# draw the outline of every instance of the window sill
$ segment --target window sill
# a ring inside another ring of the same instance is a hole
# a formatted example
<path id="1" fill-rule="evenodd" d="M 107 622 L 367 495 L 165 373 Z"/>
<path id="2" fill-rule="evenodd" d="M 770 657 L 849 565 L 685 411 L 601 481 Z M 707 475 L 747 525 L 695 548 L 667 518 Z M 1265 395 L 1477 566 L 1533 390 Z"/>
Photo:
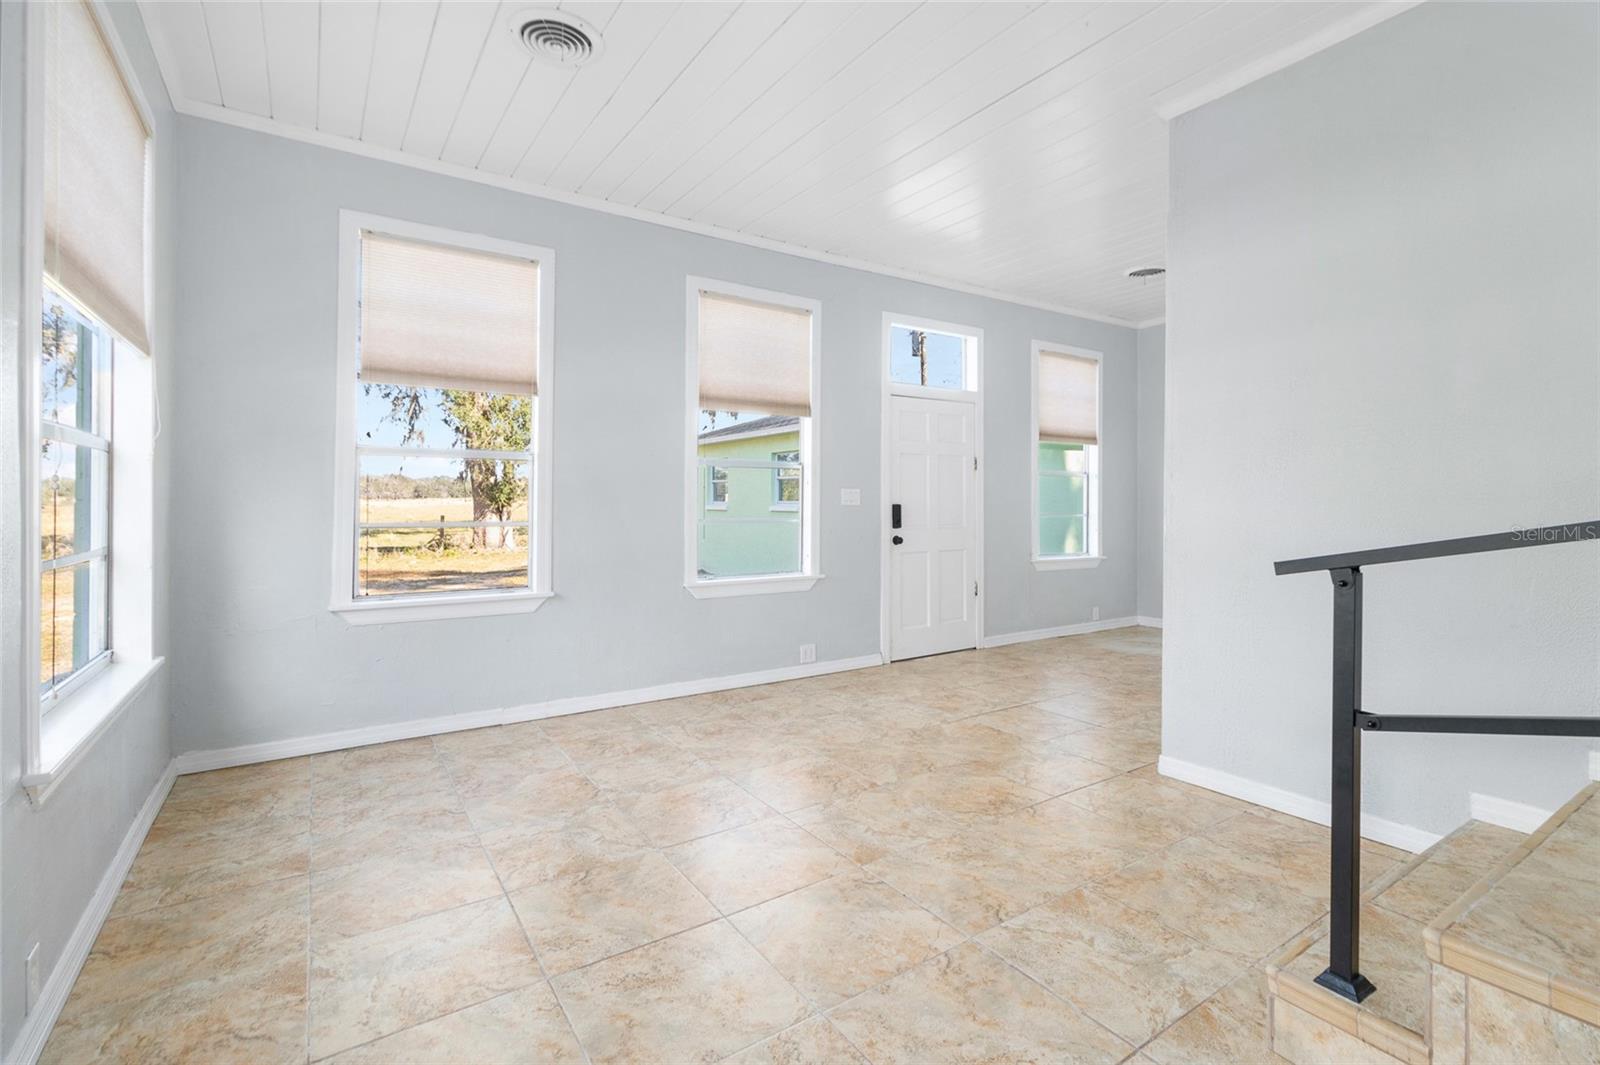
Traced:
<path id="1" fill-rule="evenodd" d="M 42 805 L 98 739 L 143 690 L 164 663 L 164 657 L 145 661 L 114 661 L 47 713 L 41 722 L 39 771 L 22 776 L 21 783 L 35 806 Z"/>
<path id="2" fill-rule="evenodd" d="M 769 507 L 769 512 L 780 512 L 797 513 L 800 509 L 798 504 L 790 503 L 781 503 L 779 504 L 774 504 Z"/>
<path id="3" fill-rule="evenodd" d="M 1095 568 L 1104 560 L 1104 556 L 1091 555 L 1035 558 L 1032 560 L 1034 568 L 1039 571 L 1066 570 Z"/>
<path id="4" fill-rule="evenodd" d="M 704 599 L 806 591 L 813 587 L 818 580 L 822 579 L 822 575 L 786 575 L 771 577 L 735 578 L 686 582 L 685 589 L 697 599 Z"/>
<path id="5" fill-rule="evenodd" d="M 331 612 L 341 615 L 350 625 L 369 625 L 527 613 L 533 613 L 554 595 L 549 592 L 523 592 L 519 593 L 492 593 L 451 595 L 447 597 L 395 597 L 391 599 L 335 602 L 330 607 Z"/>

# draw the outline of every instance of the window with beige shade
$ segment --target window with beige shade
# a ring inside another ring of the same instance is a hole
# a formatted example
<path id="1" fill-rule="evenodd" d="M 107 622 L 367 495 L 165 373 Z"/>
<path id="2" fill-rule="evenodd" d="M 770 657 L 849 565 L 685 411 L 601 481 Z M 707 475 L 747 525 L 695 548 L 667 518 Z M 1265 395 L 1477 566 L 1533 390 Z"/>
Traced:
<path id="1" fill-rule="evenodd" d="M 1033 349 L 1035 432 L 1033 454 L 1033 558 L 1038 568 L 1065 568 L 1096 563 L 1100 556 L 1100 391 L 1101 354 L 1063 345 L 1035 342 Z"/>
<path id="2" fill-rule="evenodd" d="M 688 281 L 687 384 L 688 427 L 685 586 L 696 598 L 805 590 L 818 579 L 816 565 L 815 448 L 820 304 L 807 298 L 693 277 Z"/>
<path id="3" fill-rule="evenodd" d="M 404 620 L 532 610 L 552 594 L 550 529 L 551 281 L 554 254 L 548 249 L 410 222 L 344 212 L 341 222 L 340 433 L 348 441 L 337 476 L 333 608 L 354 622 Z"/>

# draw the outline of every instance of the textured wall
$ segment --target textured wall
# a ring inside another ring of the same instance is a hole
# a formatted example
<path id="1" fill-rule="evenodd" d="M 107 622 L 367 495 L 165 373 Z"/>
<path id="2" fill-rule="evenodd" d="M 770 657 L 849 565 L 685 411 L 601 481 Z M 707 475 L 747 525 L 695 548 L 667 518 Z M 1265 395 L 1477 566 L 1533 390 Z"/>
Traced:
<path id="1" fill-rule="evenodd" d="M 118 847 L 169 760 L 168 670 L 160 672 L 57 787 L 43 807 L 33 807 L 20 787 L 22 707 L 37 683 L 37 663 L 22 661 L 21 559 L 38 545 L 23 545 L 17 508 L 19 461 L 37 461 L 32 450 L 19 457 L 14 433 L 0 435 L 0 488 L 7 503 L 0 510 L 0 680 L 5 685 L 0 700 L 0 783 L 5 801 L 0 816 L 0 1043 L 6 1061 L 25 1017 L 26 997 L 23 960 L 34 942 L 40 944 L 40 979 L 47 981 Z M 176 207 L 175 126 L 166 93 L 136 9 L 130 4 L 107 5 L 155 117 L 153 160 L 153 343 L 158 388 L 165 408 L 171 409 L 170 351 L 165 343 L 173 308 L 173 227 Z M 17 410 L 16 359 L 25 353 L 16 352 L 16 314 L 38 314 L 38 308 L 17 309 L 21 277 L 20 228 L 23 208 L 20 190 L 23 5 L 0 4 L 0 222 L 6 254 L 0 269 L 0 303 L 5 307 L 3 370 L 0 374 L 0 409 Z M 165 581 L 169 572 L 165 528 L 172 435 L 162 434 L 155 451 L 155 654 L 168 653 Z"/>
<path id="2" fill-rule="evenodd" d="M 815 642 L 819 662 L 877 653 L 879 643 L 879 434 L 882 313 L 887 310 L 979 326 L 985 331 L 987 632 L 1001 634 L 1085 621 L 1095 605 L 1106 619 L 1135 613 L 1136 332 L 729 243 L 191 118 L 182 120 L 180 387 L 173 417 L 186 444 L 175 455 L 175 550 L 186 564 L 174 577 L 176 750 L 208 749 L 798 664 L 799 645 Z M 338 220 L 341 207 L 552 246 L 556 253 L 554 582 L 557 597 L 535 614 L 353 628 L 329 610 Z M 808 593 L 696 601 L 682 589 L 684 280 L 690 273 L 813 297 L 822 301 L 821 581 Z M 1105 533 L 1110 559 L 1096 570 L 1036 574 L 1029 561 L 1029 356 L 1035 338 L 1105 351 L 1108 442 Z M 861 506 L 839 505 L 842 487 L 861 488 Z"/>
<path id="3" fill-rule="evenodd" d="M 1138 615 L 1147 618 L 1161 618 L 1163 608 L 1163 505 L 1164 483 L 1165 361 L 1165 326 L 1157 325 L 1139 329 L 1137 342 L 1138 434 L 1137 540 L 1138 552 L 1137 583 Z"/>
<path id="4" fill-rule="evenodd" d="M 1426 4 L 1173 122 L 1171 133 L 1167 379 L 1164 754 L 1323 800 L 1327 797 L 1330 589 L 1326 576 L 1273 577 L 1273 560 L 1600 517 L 1600 330 L 1597 326 L 1600 89 L 1595 5 Z M 1600 543 L 1377 567 L 1367 574 L 1365 705 L 1376 712 L 1594 713 L 1600 702 Z M 1587 779 L 1582 740 L 1382 735 L 1363 744 L 1367 811 L 1441 833 L 1464 819 L 1472 791 L 1554 808 Z"/>

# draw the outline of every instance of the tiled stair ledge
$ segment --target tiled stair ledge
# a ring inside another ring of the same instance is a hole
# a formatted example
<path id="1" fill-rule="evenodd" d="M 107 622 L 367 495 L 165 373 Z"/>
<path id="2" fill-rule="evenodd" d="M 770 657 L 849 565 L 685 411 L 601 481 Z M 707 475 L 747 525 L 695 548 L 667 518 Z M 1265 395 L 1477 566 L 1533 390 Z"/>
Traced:
<path id="1" fill-rule="evenodd" d="M 1353 1003 L 1316 984 L 1314 978 L 1327 967 L 1329 938 L 1326 919 L 1291 943 L 1266 967 L 1272 1044 L 1276 1053 L 1300 1065 L 1326 1061 L 1402 1062 L 1408 1065 L 1429 1065 L 1430 1055 L 1424 1032 L 1427 988 L 1427 961 L 1420 948 L 1421 925 L 1407 917 L 1378 907 L 1373 900 L 1425 864 L 1429 851 L 1412 859 L 1371 885 L 1363 895 L 1362 932 L 1362 968 L 1385 993 L 1375 994 L 1362 1004 Z"/>
<path id="2" fill-rule="evenodd" d="M 1489 873 L 1429 924 L 1423 933 L 1427 958 L 1434 963 L 1600 1028 L 1600 862 L 1600 783 L 1592 783 L 1558 811 Z"/>
<path id="3" fill-rule="evenodd" d="M 1267 968 L 1272 1043 L 1276 1053 L 1298 1063 L 1355 1061 L 1428 1065 L 1432 1059 L 1426 1034 L 1431 991 L 1428 959 L 1422 947 L 1423 926 L 1458 893 L 1477 880 L 1522 839 L 1520 833 L 1470 821 L 1435 845 L 1372 883 L 1363 893 L 1362 934 L 1362 968 L 1380 990 L 1358 1006 L 1313 982 L 1328 963 L 1328 939 L 1325 921 L 1289 944 Z"/>

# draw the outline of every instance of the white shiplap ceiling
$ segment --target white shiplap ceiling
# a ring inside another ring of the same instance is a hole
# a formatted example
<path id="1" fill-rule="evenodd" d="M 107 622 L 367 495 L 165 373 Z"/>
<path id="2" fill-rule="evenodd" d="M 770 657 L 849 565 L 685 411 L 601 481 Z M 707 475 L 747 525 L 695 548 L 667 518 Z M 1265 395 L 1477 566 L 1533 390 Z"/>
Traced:
<path id="1" fill-rule="evenodd" d="M 1166 130 L 1157 107 L 1211 94 L 1278 66 L 1410 5 L 1341 2 L 883 3 L 704 2 L 658 3 L 567 0 L 557 5 L 602 31 L 603 53 L 579 69 L 533 60 L 513 31 L 534 8 L 524 2 L 143 1 L 139 4 L 175 106 L 181 111 L 368 150 L 633 213 L 661 215 L 690 225 L 1129 322 L 1147 321 L 1163 314 L 1163 285 L 1124 277 L 1130 267 L 1163 263 L 1167 192 Z"/>

